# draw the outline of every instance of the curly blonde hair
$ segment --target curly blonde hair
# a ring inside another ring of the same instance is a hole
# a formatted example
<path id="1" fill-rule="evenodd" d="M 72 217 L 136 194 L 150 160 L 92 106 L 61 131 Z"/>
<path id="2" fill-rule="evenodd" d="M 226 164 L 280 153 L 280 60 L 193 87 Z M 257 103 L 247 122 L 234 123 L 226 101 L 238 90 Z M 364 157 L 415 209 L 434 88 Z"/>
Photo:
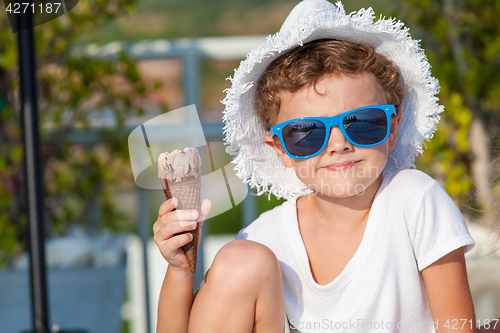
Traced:
<path id="1" fill-rule="evenodd" d="M 388 59 L 375 51 L 373 47 L 349 42 L 330 39 L 318 39 L 310 42 L 276 58 L 267 68 L 257 87 L 257 103 L 256 108 L 258 117 L 266 130 L 271 126 L 275 124 L 281 103 L 281 92 L 285 91 L 294 93 L 305 87 L 311 86 L 315 87 L 321 78 L 330 75 L 373 73 L 385 93 L 388 104 L 394 104 L 397 110 L 406 94 L 398 68 Z"/>

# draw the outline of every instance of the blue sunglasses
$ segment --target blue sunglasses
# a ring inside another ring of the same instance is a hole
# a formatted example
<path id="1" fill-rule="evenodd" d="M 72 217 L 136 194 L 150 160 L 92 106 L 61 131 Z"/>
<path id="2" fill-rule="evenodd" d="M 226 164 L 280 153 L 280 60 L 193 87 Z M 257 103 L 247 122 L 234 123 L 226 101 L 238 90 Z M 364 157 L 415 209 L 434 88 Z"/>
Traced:
<path id="1" fill-rule="evenodd" d="M 270 127 L 271 136 L 277 135 L 286 153 L 292 158 L 301 159 L 312 157 L 320 153 L 326 146 L 329 139 L 331 126 L 336 126 L 340 129 L 345 138 L 352 144 L 359 147 L 370 147 L 375 146 L 383 142 L 388 138 L 390 131 L 390 119 L 392 115 L 397 113 L 394 105 L 373 105 L 354 109 L 338 115 L 330 117 L 306 117 L 289 120 Z"/>

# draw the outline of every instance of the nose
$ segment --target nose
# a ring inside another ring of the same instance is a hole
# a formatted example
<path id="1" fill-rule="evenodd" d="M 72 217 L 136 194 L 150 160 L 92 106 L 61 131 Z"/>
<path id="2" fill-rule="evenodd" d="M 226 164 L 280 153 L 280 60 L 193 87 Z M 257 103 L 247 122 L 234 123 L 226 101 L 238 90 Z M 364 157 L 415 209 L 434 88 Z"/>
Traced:
<path id="1" fill-rule="evenodd" d="M 351 151 L 353 150 L 353 145 L 345 138 L 340 129 L 336 126 L 332 126 L 326 148 L 326 152 L 331 155 L 331 154 L 336 153 Z"/>

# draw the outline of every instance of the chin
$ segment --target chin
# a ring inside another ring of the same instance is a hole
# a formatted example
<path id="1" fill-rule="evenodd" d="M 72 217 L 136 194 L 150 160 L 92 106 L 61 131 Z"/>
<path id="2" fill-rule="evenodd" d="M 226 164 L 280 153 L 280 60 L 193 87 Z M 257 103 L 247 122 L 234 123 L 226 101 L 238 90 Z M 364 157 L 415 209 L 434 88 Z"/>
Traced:
<path id="1" fill-rule="evenodd" d="M 308 186 L 316 195 L 320 195 L 335 198 L 347 198 L 362 195 L 364 194 L 368 186 L 365 182 L 353 181 L 348 179 L 343 182 L 326 182 L 322 181 L 318 183 L 310 184 Z"/>

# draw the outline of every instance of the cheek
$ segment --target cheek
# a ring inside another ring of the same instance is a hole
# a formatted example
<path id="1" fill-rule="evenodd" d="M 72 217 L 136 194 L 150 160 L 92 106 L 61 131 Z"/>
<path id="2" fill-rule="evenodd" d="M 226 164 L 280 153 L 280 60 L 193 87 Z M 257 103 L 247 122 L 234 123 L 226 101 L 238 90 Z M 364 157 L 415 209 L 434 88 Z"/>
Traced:
<path id="1" fill-rule="evenodd" d="M 312 177 L 316 175 L 317 165 L 318 165 L 318 161 L 313 158 L 308 158 L 310 159 L 299 160 L 301 159 L 292 159 L 293 168 L 299 179 L 308 179 L 306 178 Z"/>
<path id="2" fill-rule="evenodd" d="M 372 161 L 371 165 L 376 165 L 377 167 L 384 168 L 387 161 L 389 148 L 388 143 L 387 141 L 386 141 L 375 149 L 371 150 L 369 153 L 370 157 Z"/>

